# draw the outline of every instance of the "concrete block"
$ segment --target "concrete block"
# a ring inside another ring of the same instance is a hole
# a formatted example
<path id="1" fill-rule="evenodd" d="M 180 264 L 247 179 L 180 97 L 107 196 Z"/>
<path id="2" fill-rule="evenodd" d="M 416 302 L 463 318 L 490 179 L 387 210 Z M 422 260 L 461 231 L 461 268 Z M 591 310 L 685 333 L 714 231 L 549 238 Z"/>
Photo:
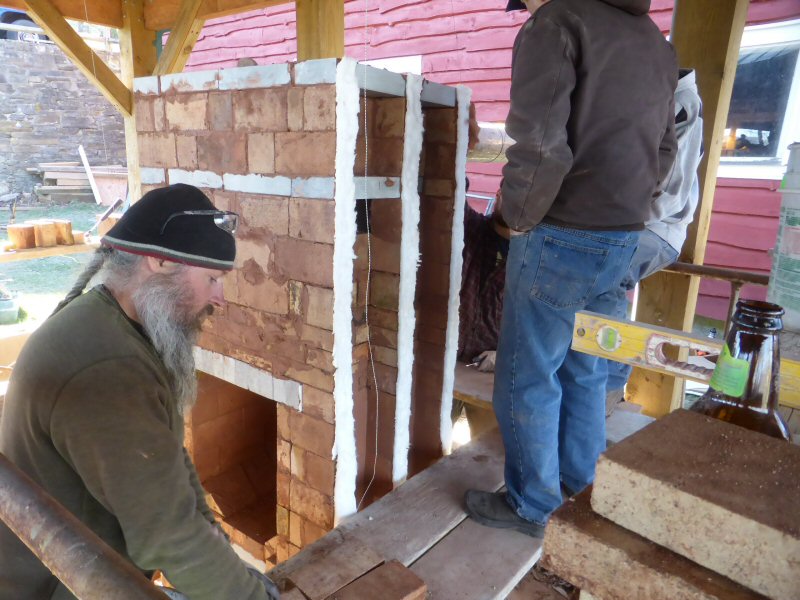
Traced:
<path id="1" fill-rule="evenodd" d="M 684 410 L 678 410 L 659 420 L 607 450 L 598 462 L 592 504 L 596 512 L 629 529 L 749 588 L 773 598 L 800 598 L 800 510 L 796 507 L 800 493 L 800 448 L 790 443 Z"/>
<path id="2" fill-rule="evenodd" d="M 334 199 L 335 182 L 333 177 L 309 177 L 307 178 L 293 178 L 292 183 L 292 196 L 297 197 L 319 199 Z"/>
<path id="3" fill-rule="evenodd" d="M 291 195 L 291 181 L 288 177 L 280 176 L 269 177 L 256 174 L 241 175 L 226 173 L 223 177 L 224 186 L 226 190 L 258 194 L 285 196 Z"/>
<path id="4" fill-rule="evenodd" d="M 598 598 L 664 600 L 684 599 L 721 600 L 757 600 L 762 596 L 667 549 L 643 538 L 592 512 L 589 497 L 591 490 L 586 490 L 551 514 L 545 533 L 541 564 L 572 584 Z"/>
<path id="5" fill-rule="evenodd" d="M 180 169 L 168 169 L 169 184 L 181 183 L 185 183 L 204 188 L 219 189 L 223 187 L 223 178 L 215 173 L 207 171 L 188 171 Z"/>
<path id="6" fill-rule="evenodd" d="M 355 177 L 355 195 L 357 199 L 369 199 L 400 198 L 400 177 Z"/>
<path id="7" fill-rule="evenodd" d="M 140 179 L 142 184 L 153 185 L 165 184 L 166 178 L 164 169 L 158 168 L 142 167 L 140 170 Z"/>
<path id="8" fill-rule="evenodd" d="M 133 86 L 135 94 L 152 95 L 157 95 L 160 93 L 159 84 L 159 76 L 148 76 L 146 77 L 139 77 L 134 79 Z"/>
<path id="9" fill-rule="evenodd" d="M 234 90 L 270 87 L 289 84 L 291 80 L 288 64 L 275 64 L 271 65 L 244 67 L 219 70 L 219 90 Z"/>
<path id="10" fill-rule="evenodd" d="M 220 71 L 214 70 L 212 71 L 194 71 L 171 74 L 161 76 L 161 88 L 162 92 L 200 92 L 214 90 L 218 89 L 218 78 Z"/>
<path id="11" fill-rule="evenodd" d="M 336 77 L 337 59 L 333 58 L 327 58 L 300 62 L 294 64 L 294 80 L 297 85 L 331 84 L 336 82 Z"/>

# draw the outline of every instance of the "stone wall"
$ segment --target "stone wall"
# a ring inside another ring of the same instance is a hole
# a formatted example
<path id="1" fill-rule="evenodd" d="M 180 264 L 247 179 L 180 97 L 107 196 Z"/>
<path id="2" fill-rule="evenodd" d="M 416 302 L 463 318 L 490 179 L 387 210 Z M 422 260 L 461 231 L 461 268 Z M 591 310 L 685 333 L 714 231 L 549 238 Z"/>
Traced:
<path id="1" fill-rule="evenodd" d="M 0 75 L 0 151 L 0 195 L 11 192 L 30 192 L 41 179 L 24 170 L 41 162 L 79 161 L 78 146 L 83 145 L 91 164 L 125 164 L 125 142 L 122 118 L 118 112 L 68 59 L 56 45 L 47 43 L 37 44 L 12 40 L 0 40 L 0 62 L 5 66 Z"/>

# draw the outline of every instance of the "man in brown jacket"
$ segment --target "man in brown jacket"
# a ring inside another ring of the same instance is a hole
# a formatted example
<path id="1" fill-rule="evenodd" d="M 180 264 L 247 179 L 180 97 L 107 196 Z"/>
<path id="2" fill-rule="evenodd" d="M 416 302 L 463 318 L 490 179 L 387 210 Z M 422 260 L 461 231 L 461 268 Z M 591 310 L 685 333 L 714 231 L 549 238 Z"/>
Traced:
<path id="1" fill-rule="evenodd" d="M 512 66 L 511 103 L 505 129 L 516 142 L 508 151 L 504 175 L 502 216 L 516 235 L 512 235 L 507 265 L 502 325 L 498 347 L 493 404 L 505 445 L 506 492 L 496 494 L 469 490 L 465 499 L 470 515 L 480 523 L 540 536 L 550 513 L 562 503 L 562 485 L 570 494 L 593 481 L 596 459 L 605 446 L 605 368 L 597 358 L 570 350 L 575 313 L 582 309 L 609 314 L 615 306 L 615 292 L 627 270 L 660 178 L 669 171 L 676 149 L 672 103 L 678 70 L 673 50 L 648 15 L 650 0 L 525 0 L 532 17 L 522 26 L 515 42 Z M 509 8 L 524 8 L 518 0 L 511 0 Z"/>
<path id="2" fill-rule="evenodd" d="M 150 191 L 124 215 L 102 240 L 103 245 L 66 299 L 28 341 L 15 365 L 0 423 L 0 451 L 112 547 L 147 574 L 160 569 L 179 591 L 192 600 L 265 600 L 277 597 L 277 590 L 264 576 L 248 570 L 231 548 L 206 503 L 193 465 L 183 447 L 184 417 L 197 395 L 192 347 L 202 319 L 223 302 L 222 277 L 234 267 L 236 214 L 217 210 L 200 189 L 180 184 Z M 5 526 L 0 524 L 0 600 L 72 599 L 72 595 Z M 81 293 L 96 273 L 103 283 Z"/>

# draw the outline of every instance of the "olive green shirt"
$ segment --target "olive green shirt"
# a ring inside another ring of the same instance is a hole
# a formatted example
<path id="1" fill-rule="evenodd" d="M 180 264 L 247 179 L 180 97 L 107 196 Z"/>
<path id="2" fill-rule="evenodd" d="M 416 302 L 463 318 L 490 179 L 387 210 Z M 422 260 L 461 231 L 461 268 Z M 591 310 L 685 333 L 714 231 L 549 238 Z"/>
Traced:
<path id="1" fill-rule="evenodd" d="M 78 298 L 49 319 L 29 338 L 14 368 L 0 422 L 0 451 L 44 488 L 104 540 L 146 574 L 160 568 L 173 586 L 193 600 L 267 600 L 267 595 L 261 583 L 246 568 L 216 527 L 194 468 L 183 446 L 184 424 L 163 363 L 142 330 L 126 316 L 112 295 L 101 285 Z M 0 523 L 0 600 L 71 599 L 71 594 L 5 526 Z"/>

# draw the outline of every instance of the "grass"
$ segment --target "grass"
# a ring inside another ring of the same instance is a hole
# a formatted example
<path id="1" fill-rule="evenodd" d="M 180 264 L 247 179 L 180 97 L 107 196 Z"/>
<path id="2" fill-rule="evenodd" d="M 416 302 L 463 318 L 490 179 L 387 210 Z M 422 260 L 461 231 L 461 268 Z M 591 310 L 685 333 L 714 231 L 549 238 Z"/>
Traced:
<path id="1" fill-rule="evenodd" d="M 0 282 L 18 299 L 25 319 L 39 321 L 47 317 L 69 289 L 90 257 L 91 253 L 67 255 L 0 264 Z M 73 203 L 66 205 L 39 205 L 28 210 L 18 208 L 15 222 L 20 223 L 27 220 L 47 218 L 68 219 L 73 223 L 73 229 L 84 231 L 88 229 L 95 223 L 98 214 L 103 212 L 103 208 L 91 203 Z M 10 211 L 4 210 L 0 212 L 0 225 L 8 225 L 11 216 Z M 2 240 L 7 239 L 7 234 L 3 229 Z"/>

